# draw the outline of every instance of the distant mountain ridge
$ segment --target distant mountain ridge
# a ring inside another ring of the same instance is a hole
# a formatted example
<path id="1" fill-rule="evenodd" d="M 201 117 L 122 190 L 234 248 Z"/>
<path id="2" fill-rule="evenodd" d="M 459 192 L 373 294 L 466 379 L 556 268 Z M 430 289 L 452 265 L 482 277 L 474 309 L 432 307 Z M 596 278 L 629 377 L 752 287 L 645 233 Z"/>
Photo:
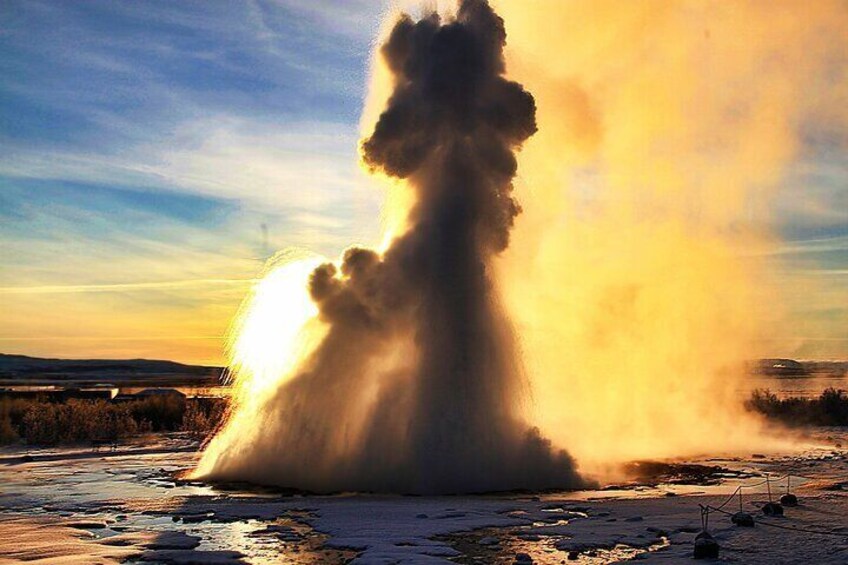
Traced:
<path id="1" fill-rule="evenodd" d="M 108 382 L 125 383 L 129 381 L 166 380 L 203 384 L 213 384 L 218 381 L 223 371 L 223 367 L 200 365 L 192 365 L 163 360 L 133 359 L 122 360 L 100 359 L 67 359 L 41 358 L 11 354 L 0 354 L 0 383 L 11 384 L 28 384 L 34 382 Z"/>
<path id="2" fill-rule="evenodd" d="M 769 358 L 756 361 L 752 368 L 754 374 L 773 376 L 797 377 L 818 374 L 826 374 L 832 376 L 844 376 L 848 371 L 848 361 L 834 360 L 797 360 L 785 358 Z"/>

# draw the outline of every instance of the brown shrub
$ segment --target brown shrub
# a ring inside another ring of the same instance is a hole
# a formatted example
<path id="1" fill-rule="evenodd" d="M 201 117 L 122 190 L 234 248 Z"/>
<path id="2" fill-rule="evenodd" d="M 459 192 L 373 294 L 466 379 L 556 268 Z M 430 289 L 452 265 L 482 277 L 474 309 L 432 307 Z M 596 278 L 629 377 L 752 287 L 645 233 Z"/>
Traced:
<path id="1" fill-rule="evenodd" d="M 215 430 L 222 420 L 227 403 L 225 399 L 186 399 L 170 396 L 146 398 L 123 403 L 115 403 L 105 400 L 88 400 L 72 399 L 65 402 L 51 402 L 44 399 L 0 399 L 0 444 L 9 444 L 24 440 L 27 444 L 50 445 L 82 443 L 94 440 L 118 440 L 153 431 L 160 432 L 185 431 L 203 437 Z"/>

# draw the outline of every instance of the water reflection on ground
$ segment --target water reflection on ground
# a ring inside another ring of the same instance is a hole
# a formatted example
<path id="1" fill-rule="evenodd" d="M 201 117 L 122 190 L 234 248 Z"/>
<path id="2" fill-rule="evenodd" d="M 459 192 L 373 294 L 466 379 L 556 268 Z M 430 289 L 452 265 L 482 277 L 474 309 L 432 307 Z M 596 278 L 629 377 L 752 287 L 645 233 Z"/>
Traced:
<path id="1" fill-rule="evenodd" d="M 226 490 L 177 478 L 197 462 L 197 444 L 187 439 L 163 437 L 143 445 L 123 446 L 118 452 L 94 453 L 90 449 L 0 450 L 0 564 L 5 554 L 42 563 L 60 563 L 58 550 L 74 557 L 64 562 L 119 563 L 345 563 L 359 557 L 365 562 L 450 561 L 460 563 L 512 563 L 523 554 L 536 563 L 603 563 L 634 558 L 653 560 L 687 558 L 700 523 L 698 503 L 718 504 L 740 484 L 749 484 L 769 474 L 797 474 L 792 486 L 805 503 L 787 515 L 786 523 L 809 528 L 829 527 L 833 538 L 810 541 L 796 533 L 774 538 L 768 528 L 758 528 L 755 536 L 718 524 L 723 546 L 738 547 L 746 563 L 773 562 L 782 543 L 809 544 L 807 551 L 821 563 L 848 547 L 848 529 L 843 519 L 848 507 L 848 453 L 836 445 L 848 445 L 845 431 L 817 429 L 804 453 L 779 456 L 745 456 L 640 465 L 632 480 L 593 491 L 470 497 L 414 497 L 347 495 L 317 497 L 283 496 L 268 490 Z M 753 513 L 769 496 L 765 486 L 747 490 L 744 503 Z M 47 536 L 53 549 L 37 544 Z M 846 540 L 838 537 L 841 526 Z"/>
<path id="2" fill-rule="evenodd" d="M 144 448 L 129 449 L 125 452 L 97 454 L 85 449 L 28 450 L 22 453 L 7 449 L 0 456 L 0 533 L 4 522 L 11 528 L 27 517 L 41 524 L 46 520 L 78 531 L 83 538 L 110 546 L 137 546 L 138 550 L 126 562 L 135 563 L 196 561 L 214 563 L 245 563 L 260 564 L 284 562 L 299 564 L 347 562 L 355 552 L 322 547 L 326 538 L 307 524 L 308 513 L 279 508 L 272 509 L 270 514 L 251 516 L 252 511 L 219 516 L 213 511 L 186 510 L 184 501 L 198 498 L 209 499 L 212 507 L 216 498 L 239 499 L 235 496 L 220 493 L 208 486 L 175 479 L 181 472 L 192 467 L 197 459 L 196 445 L 179 439 Z M 255 503 L 257 499 L 278 497 L 246 492 L 240 494 Z M 88 556 L 99 562 L 103 555 L 95 552 Z"/>

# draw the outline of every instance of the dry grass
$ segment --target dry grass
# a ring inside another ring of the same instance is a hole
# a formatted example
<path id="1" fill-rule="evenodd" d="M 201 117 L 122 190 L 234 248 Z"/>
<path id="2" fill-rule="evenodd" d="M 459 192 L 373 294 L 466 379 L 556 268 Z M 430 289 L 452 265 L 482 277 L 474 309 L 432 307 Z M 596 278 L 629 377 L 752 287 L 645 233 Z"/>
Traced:
<path id="1" fill-rule="evenodd" d="M 70 400 L 66 402 L 51 402 L 43 400 L 0 399 L 0 444 L 23 442 L 30 445 L 58 445 L 75 444 L 99 440 L 118 440 L 150 432 L 188 431 L 203 436 L 216 428 L 222 419 L 227 401 L 220 399 L 185 399 L 170 397 L 153 397 L 129 402 L 117 403 L 101 400 Z"/>

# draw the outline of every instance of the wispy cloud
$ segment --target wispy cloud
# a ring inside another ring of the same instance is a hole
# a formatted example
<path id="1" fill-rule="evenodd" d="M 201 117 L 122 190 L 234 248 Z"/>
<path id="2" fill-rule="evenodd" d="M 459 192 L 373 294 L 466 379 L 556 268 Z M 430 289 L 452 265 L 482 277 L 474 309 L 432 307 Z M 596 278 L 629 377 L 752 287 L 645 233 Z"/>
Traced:
<path id="1" fill-rule="evenodd" d="M 817 269 L 813 270 L 807 270 L 799 271 L 800 273 L 805 275 L 822 276 L 830 277 L 833 276 L 848 276 L 848 269 Z"/>
<path id="2" fill-rule="evenodd" d="M 799 254 L 808 254 L 823 253 L 837 251 L 848 251 L 848 236 L 835 236 L 837 237 L 822 238 L 792 241 L 785 242 L 775 249 L 769 251 L 770 254 L 780 255 Z"/>
<path id="3" fill-rule="evenodd" d="M 363 206 L 377 212 L 381 194 L 357 165 L 357 139 L 355 126 L 338 124 L 271 124 L 228 116 L 219 116 L 214 119 L 185 123 L 170 135 L 156 141 L 127 148 L 118 156 L 79 151 L 30 149 L 10 144 L 7 152 L 0 159 L 0 174 L 11 177 L 58 180 L 171 191 L 179 191 L 233 201 L 249 208 L 282 212 L 308 212 L 306 216 L 344 214 L 346 208 Z"/>
<path id="4" fill-rule="evenodd" d="M 230 318 L 267 255 L 286 246 L 308 247 L 333 256 L 352 241 L 367 242 L 376 239 L 380 195 L 356 166 L 357 122 L 364 92 L 367 57 L 382 1 L 253 1 L 246 4 L 152 1 L 141 4 L 100 1 L 73 3 L 10 0 L 0 16 L 0 89 L 3 151 L 0 155 L 0 295 L 4 296 L 0 317 L 5 343 L 19 343 L 35 353 L 170 356 L 189 360 L 220 358 L 220 344 L 209 336 L 223 336 Z"/>
<path id="5" fill-rule="evenodd" d="M 73 285 L 52 285 L 9 287 L 0 287 L 0 294 L 14 295 L 19 294 L 56 294 L 102 292 L 118 292 L 173 289 L 184 289 L 209 286 L 228 286 L 245 287 L 255 283 L 258 279 L 196 279 L 191 280 L 107 284 Z"/>

